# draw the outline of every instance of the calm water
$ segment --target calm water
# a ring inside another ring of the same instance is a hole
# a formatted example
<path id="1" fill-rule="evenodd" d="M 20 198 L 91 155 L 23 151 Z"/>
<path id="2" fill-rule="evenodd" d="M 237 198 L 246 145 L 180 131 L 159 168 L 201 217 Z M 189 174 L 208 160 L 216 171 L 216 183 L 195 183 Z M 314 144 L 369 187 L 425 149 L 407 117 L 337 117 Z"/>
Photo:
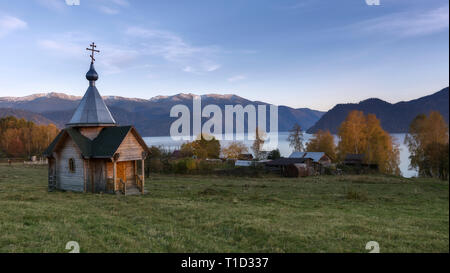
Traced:
<path id="1" fill-rule="evenodd" d="M 409 163 L 409 153 L 408 149 L 404 143 L 405 134 L 392 134 L 396 141 L 400 146 L 400 168 L 403 176 L 408 177 L 412 177 L 416 175 L 416 172 L 408 169 Z M 150 146 L 162 146 L 167 149 L 172 150 L 180 149 L 178 148 L 186 141 L 176 141 L 169 137 L 144 137 L 145 142 Z M 264 148 L 266 150 L 271 150 L 277 148 L 279 149 L 282 156 L 287 157 L 291 154 L 292 150 L 287 140 L 289 132 L 278 132 L 278 138 L 277 145 L 265 145 Z M 248 148 L 249 146 L 249 153 L 251 150 L 250 148 L 253 142 L 252 140 L 247 140 L 247 136 L 244 141 L 243 141 Z M 223 140 L 219 142 L 221 142 L 222 147 L 228 146 L 231 141 Z M 305 134 L 305 140 L 308 141 L 313 135 Z M 269 135 L 269 137 L 274 137 L 277 135 Z M 337 144 L 337 137 L 335 137 L 335 140 Z"/>

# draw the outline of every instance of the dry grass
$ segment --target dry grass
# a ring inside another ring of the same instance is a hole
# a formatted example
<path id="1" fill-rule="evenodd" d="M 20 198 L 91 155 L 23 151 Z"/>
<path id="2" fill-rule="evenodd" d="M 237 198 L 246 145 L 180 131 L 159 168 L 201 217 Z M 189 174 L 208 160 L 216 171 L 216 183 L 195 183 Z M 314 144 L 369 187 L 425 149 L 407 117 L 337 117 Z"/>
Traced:
<path id="1" fill-rule="evenodd" d="M 326 176 L 301 179 L 273 178 L 234 178 L 191 176 L 152 176 L 145 184 L 150 195 L 131 197 L 63 192 L 47 193 L 46 168 L 17 165 L 12 167 L 0 164 L 0 252 L 64 252 L 67 241 L 78 241 L 82 252 L 366 252 L 365 245 L 368 241 L 378 241 L 382 252 L 449 252 L 449 191 L 448 182 L 424 179 L 410 179 L 382 176 Z"/>

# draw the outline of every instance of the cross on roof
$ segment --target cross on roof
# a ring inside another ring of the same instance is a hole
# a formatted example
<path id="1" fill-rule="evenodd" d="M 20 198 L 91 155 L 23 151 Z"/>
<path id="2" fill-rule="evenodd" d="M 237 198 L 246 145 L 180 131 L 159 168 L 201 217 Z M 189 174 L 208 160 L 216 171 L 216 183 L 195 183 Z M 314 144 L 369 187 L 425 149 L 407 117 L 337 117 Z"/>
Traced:
<path id="1" fill-rule="evenodd" d="M 91 56 L 90 54 L 91 59 L 91 63 L 94 63 L 95 61 L 95 60 L 94 56 L 95 52 L 100 53 L 100 51 L 95 49 L 97 47 L 94 42 L 91 44 L 90 45 L 91 48 L 87 48 L 85 49 L 92 52 Z"/>

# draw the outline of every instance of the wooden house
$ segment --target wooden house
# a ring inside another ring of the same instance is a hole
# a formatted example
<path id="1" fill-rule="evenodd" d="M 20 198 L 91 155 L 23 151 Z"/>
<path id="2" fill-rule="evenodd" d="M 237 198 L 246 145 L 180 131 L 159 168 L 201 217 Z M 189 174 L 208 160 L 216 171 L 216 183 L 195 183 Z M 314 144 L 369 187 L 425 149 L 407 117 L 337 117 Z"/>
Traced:
<path id="1" fill-rule="evenodd" d="M 278 158 L 280 159 L 273 160 L 265 163 L 266 168 L 270 171 L 278 173 L 283 176 L 290 177 L 296 177 L 313 175 L 315 174 L 314 167 L 314 162 L 309 158 Z"/>
<path id="2" fill-rule="evenodd" d="M 368 162 L 366 162 L 364 154 L 346 154 L 344 161 L 343 160 L 343 165 L 351 168 L 359 173 L 361 173 L 365 170 L 378 171 L 379 166 L 376 164 Z"/>
<path id="3" fill-rule="evenodd" d="M 307 158 L 311 159 L 315 174 L 324 174 L 327 167 L 330 167 L 332 163 L 332 159 L 326 153 L 322 152 L 294 152 L 288 157 L 291 158 Z"/>
<path id="4" fill-rule="evenodd" d="M 326 153 L 322 152 L 294 152 L 288 157 L 291 158 L 309 158 L 313 160 L 313 162 L 318 163 L 324 166 L 328 166 L 332 164 L 332 159 Z"/>
<path id="5" fill-rule="evenodd" d="M 95 86 L 98 77 L 92 61 L 86 77 L 89 82 L 89 87 L 74 113 L 70 121 L 50 145 L 44 153 L 48 160 L 48 176 L 49 190 L 63 190 L 80 192 L 138 194 L 144 193 L 144 162 L 149 150 L 144 141 L 133 126 L 118 126 Z"/>

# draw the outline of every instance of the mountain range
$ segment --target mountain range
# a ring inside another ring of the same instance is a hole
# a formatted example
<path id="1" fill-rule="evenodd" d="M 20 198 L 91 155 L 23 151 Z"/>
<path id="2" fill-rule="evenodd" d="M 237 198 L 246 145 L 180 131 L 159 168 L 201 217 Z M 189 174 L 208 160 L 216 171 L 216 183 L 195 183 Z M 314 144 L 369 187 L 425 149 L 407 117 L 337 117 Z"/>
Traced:
<path id="1" fill-rule="evenodd" d="M 170 118 L 170 110 L 174 105 L 181 104 L 185 105 L 192 111 L 192 103 L 194 94 L 187 94 L 182 93 L 172 96 L 159 96 L 148 99 L 139 99 L 110 96 L 103 97 L 113 116 L 120 125 L 133 125 L 140 131 L 143 136 L 165 136 L 169 135 L 170 126 L 177 118 Z M 62 129 L 70 119 L 81 98 L 60 93 L 49 93 L 45 94 L 36 94 L 24 97 L 0 97 L 0 117 L 10 115 L 35 121 L 39 123 L 45 123 L 52 122 Z M 314 125 L 325 112 L 302 108 L 297 109 L 285 106 L 279 106 L 279 131 L 285 131 L 290 130 L 295 123 L 299 123 L 303 129 L 307 129 Z M 256 101 L 251 101 L 236 95 L 228 95 L 210 94 L 208 95 L 202 95 L 202 106 L 213 104 L 218 105 L 224 113 L 225 105 L 235 105 L 239 104 L 245 107 L 247 105 L 270 105 L 267 103 Z"/>
<path id="2" fill-rule="evenodd" d="M 431 111 L 439 111 L 448 124 L 449 120 L 449 88 L 447 87 L 433 94 L 409 101 L 404 101 L 393 104 L 387 102 L 376 98 L 367 99 L 358 103 L 338 104 L 321 117 L 314 126 L 313 126 L 306 132 L 311 133 L 315 133 L 318 129 L 328 130 L 332 133 L 337 133 L 340 125 L 345 119 L 349 112 L 353 110 L 358 110 L 368 114 L 370 113 L 375 114 L 380 121 L 383 129 L 391 133 L 406 133 L 412 120 L 419 114 L 427 114 Z"/>
<path id="3" fill-rule="evenodd" d="M 440 111 L 448 124 L 449 118 L 449 88 L 447 87 L 438 92 L 413 100 L 393 104 L 376 98 L 369 99 L 356 103 L 338 104 L 326 113 L 306 108 L 293 108 L 286 106 L 279 106 L 279 131 L 289 131 L 296 122 L 309 133 L 313 133 L 320 129 L 329 130 L 333 133 L 337 133 L 339 127 L 350 111 L 355 110 L 374 114 L 380 119 L 382 127 L 390 133 L 406 133 L 413 118 L 419 114 L 423 113 L 427 114 L 431 111 Z M 186 105 L 192 111 L 193 94 L 180 93 L 172 96 L 159 96 L 148 99 L 129 98 L 114 96 L 103 97 L 112 114 L 118 123 L 122 125 L 133 125 L 140 131 L 143 136 L 169 136 L 170 125 L 178 118 L 171 118 L 169 114 L 172 107 L 178 104 Z M 24 97 L 0 97 L 0 117 L 11 115 L 33 121 L 39 124 L 53 123 L 63 129 L 68 122 L 82 97 L 68 95 L 61 93 L 47 93 L 45 94 L 36 94 Z M 202 107 L 209 104 L 218 105 L 224 113 L 225 105 L 270 105 L 264 102 L 248 100 L 239 96 L 230 94 L 226 95 L 210 94 L 201 96 L 202 100 Z M 206 121 L 205 117 L 202 122 Z"/>

